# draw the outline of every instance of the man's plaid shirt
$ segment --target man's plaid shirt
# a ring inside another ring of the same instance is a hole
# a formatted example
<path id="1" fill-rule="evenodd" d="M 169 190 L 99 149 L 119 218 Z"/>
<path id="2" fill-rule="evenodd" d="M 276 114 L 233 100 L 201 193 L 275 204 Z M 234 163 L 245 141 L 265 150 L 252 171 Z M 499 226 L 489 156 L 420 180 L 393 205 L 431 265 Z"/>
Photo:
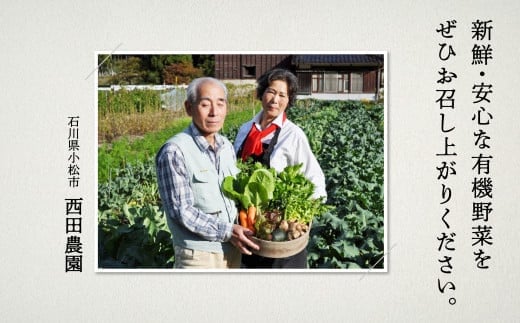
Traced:
<path id="1" fill-rule="evenodd" d="M 160 195 L 167 215 L 177 222 L 183 225 L 189 230 L 198 234 L 205 239 L 209 241 L 227 241 L 231 238 L 232 230 L 232 223 L 227 223 L 219 220 L 216 216 L 205 213 L 194 207 L 194 200 L 192 191 L 183 153 L 176 144 L 171 142 L 163 146 L 156 158 L 156 164 Z M 219 134 L 215 134 L 215 150 L 206 140 L 192 123 L 188 129 L 188 133 L 193 136 L 199 149 L 208 155 L 218 172 L 220 166 L 218 157 L 224 142 L 223 137 Z"/>

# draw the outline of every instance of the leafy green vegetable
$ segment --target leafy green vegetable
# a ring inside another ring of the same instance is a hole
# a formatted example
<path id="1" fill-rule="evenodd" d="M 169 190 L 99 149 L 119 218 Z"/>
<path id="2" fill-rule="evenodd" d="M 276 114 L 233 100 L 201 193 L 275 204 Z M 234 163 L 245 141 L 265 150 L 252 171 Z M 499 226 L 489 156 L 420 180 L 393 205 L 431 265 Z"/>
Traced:
<path id="1" fill-rule="evenodd" d="M 269 207 L 273 209 L 279 209 L 284 210 L 284 219 L 291 221 L 296 221 L 302 223 L 310 223 L 314 216 L 318 216 L 331 209 L 331 207 L 324 204 L 323 198 L 317 199 L 312 198 L 315 186 L 312 182 L 305 177 L 301 171 L 302 163 L 297 165 L 287 166 L 283 171 L 278 174 L 276 184 L 275 193 L 273 198 L 270 203 Z"/>
<path id="2" fill-rule="evenodd" d="M 310 223 L 314 216 L 322 214 L 332 207 L 325 205 L 323 199 L 312 199 L 315 185 L 307 179 L 300 170 L 303 164 L 288 166 L 281 172 L 277 174 L 273 168 L 268 169 L 259 163 L 243 163 L 239 162 L 239 166 L 242 171 L 235 177 L 229 176 L 224 179 L 223 186 L 224 193 L 230 198 L 241 204 L 245 210 L 251 205 L 256 205 L 259 209 L 258 213 L 260 222 L 265 221 L 262 210 L 283 210 L 283 218 L 289 221 L 297 221 L 301 223 Z"/>
<path id="3" fill-rule="evenodd" d="M 261 167 L 261 163 L 256 163 L 253 167 L 252 173 L 249 169 L 243 166 L 240 173 L 236 177 L 228 176 L 223 180 L 222 188 L 226 196 L 240 203 L 243 209 L 247 209 L 252 205 L 256 206 L 259 213 L 262 208 L 266 207 L 270 199 L 272 199 L 275 186 L 275 174 L 273 172 Z"/>

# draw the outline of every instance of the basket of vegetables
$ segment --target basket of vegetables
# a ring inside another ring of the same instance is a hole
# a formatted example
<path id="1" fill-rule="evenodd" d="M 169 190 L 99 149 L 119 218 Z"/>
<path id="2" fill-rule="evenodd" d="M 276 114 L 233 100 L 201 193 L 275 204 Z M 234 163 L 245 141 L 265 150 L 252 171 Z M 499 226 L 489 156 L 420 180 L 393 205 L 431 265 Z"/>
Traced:
<path id="1" fill-rule="evenodd" d="M 316 199 L 312 198 L 314 186 L 300 171 L 302 165 L 287 166 L 282 172 L 278 173 L 272 168 L 266 168 L 260 163 L 239 163 L 241 171 L 235 177 L 229 176 L 224 179 L 223 190 L 226 195 L 235 201 L 239 209 L 239 215 L 238 220 L 239 224 L 251 230 L 254 234 L 251 239 L 260 246 L 260 250 L 251 250 L 256 254 L 267 257 L 280 258 L 291 256 L 298 253 L 306 247 L 309 239 L 309 234 L 313 217 L 324 213 L 329 207 L 325 205 L 323 199 Z"/>

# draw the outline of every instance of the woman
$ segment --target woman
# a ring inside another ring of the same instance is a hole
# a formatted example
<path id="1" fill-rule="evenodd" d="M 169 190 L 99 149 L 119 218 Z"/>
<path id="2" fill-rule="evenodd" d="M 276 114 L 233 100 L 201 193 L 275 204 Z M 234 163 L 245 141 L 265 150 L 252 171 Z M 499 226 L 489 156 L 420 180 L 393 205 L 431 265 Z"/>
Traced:
<path id="1" fill-rule="evenodd" d="M 325 182 L 323 173 L 315 157 L 312 152 L 307 138 L 302 129 L 287 119 L 285 111 L 294 104 L 296 99 L 297 79 L 293 73 L 283 69 L 274 69 L 261 76 L 257 81 L 257 97 L 262 103 L 262 110 L 253 119 L 241 126 L 237 135 L 234 146 L 238 157 L 245 161 L 249 158 L 262 162 L 266 166 L 274 168 L 279 172 L 289 165 L 303 164 L 301 170 L 308 179 L 315 184 L 314 198 L 326 197 Z M 246 268 L 307 268 L 307 253 L 305 249 L 303 251 L 293 256 L 285 258 L 269 258 L 256 255 L 247 256 L 243 255 L 241 264 Z"/>

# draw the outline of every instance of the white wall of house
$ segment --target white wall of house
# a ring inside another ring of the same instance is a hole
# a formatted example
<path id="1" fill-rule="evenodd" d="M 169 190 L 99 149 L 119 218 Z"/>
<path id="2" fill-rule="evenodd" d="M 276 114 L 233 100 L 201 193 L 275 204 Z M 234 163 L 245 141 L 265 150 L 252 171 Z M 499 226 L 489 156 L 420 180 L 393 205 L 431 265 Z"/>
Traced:
<path id="1" fill-rule="evenodd" d="M 307 99 L 330 100 L 360 100 L 364 99 L 369 100 L 375 100 L 376 98 L 375 93 L 314 93 L 311 95 L 298 95 L 296 99 Z"/>
<path id="2" fill-rule="evenodd" d="M 256 80 L 254 79 L 222 79 L 224 80 L 220 80 L 224 83 L 228 83 L 233 84 L 238 86 L 241 85 L 256 85 Z"/>

